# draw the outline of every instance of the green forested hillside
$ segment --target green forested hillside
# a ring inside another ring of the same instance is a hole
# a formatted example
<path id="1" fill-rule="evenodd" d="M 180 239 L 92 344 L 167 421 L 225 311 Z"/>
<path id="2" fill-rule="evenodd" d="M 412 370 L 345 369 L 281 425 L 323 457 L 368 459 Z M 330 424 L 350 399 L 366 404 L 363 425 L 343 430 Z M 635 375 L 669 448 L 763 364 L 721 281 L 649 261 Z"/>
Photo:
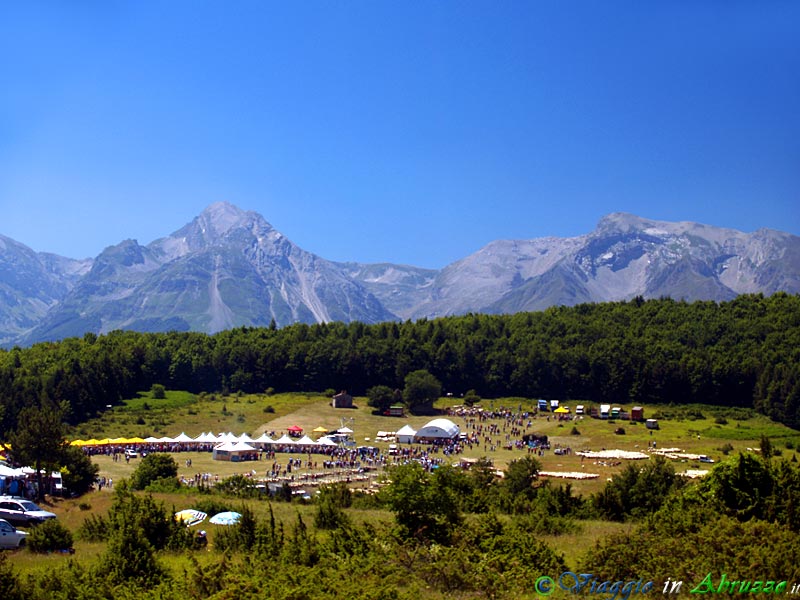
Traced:
<path id="1" fill-rule="evenodd" d="M 635 299 L 629 302 L 551 308 L 543 312 L 508 315 L 470 315 L 404 323 L 295 325 L 283 328 L 241 328 L 212 335 L 193 333 L 145 334 L 119 331 L 0 352 L 0 402 L 3 408 L 0 435 L 13 429 L 21 407 L 50 401 L 69 403 L 69 421 L 77 423 L 157 382 L 173 390 L 238 392 L 347 390 L 358 395 L 377 385 L 401 388 L 406 374 L 424 368 L 437 377 L 446 392 L 458 396 L 471 389 L 484 397 L 512 396 L 579 399 L 614 402 L 701 403 L 752 407 L 788 425 L 800 427 L 800 297 L 781 293 L 768 297 L 750 294 L 725 303 Z"/>

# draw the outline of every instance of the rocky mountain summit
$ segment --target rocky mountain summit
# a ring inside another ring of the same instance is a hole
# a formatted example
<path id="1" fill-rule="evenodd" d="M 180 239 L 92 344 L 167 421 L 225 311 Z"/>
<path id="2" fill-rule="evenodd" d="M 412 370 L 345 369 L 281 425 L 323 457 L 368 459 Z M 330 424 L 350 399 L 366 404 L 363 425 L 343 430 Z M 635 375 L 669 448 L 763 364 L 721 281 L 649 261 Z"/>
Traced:
<path id="1" fill-rule="evenodd" d="M 24 344 L 121 329 L 145 331 L 192 330 L 211 333 L 237 326 L 285 325 L 296 322 L 357 321 L 368 323 L 479 312 L 506 313 L 544 309 L 549 306 L 667 296 L 689 300 L 727 300 L 743 293 L 800 293 L 800 237 L 765 229 L 750 233 L 686 222 L 674 223 L 649 220 L 621 212 L 605 216 L 592 233 L 577 237 L 494 241 L 470 256 L 437 270 L 390 264 L 335 263 L 298 248 L 259 215 L 224 202 L 213 204 L 177 232 L 144 246 L 130 239 L 108 248 L 93 260 L 79 261 L 33 251 L 16 241 L 0 236 L 0 345 Z"/>

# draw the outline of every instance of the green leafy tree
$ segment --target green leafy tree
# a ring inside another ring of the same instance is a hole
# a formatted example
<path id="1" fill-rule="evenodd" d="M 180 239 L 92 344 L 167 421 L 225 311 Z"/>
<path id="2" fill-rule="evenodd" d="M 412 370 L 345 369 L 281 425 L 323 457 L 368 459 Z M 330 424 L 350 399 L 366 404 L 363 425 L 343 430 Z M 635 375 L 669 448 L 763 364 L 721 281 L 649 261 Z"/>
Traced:
<path id="1" fill-rule="evenodd" d="M 64 452 L 61 469 L 63 484 L 66 490 L 77 495 L 82 495 L 89 491 L 99 472 L 99 466 L 93 463 L 90 457 L 80 448 L 76 446 L 67 446 Z"/>
<path id="2" fill-rule="evenodd" d="M 411 411 L 415 413 L 426 413 L 431 411 L 434 403 L 441 395 L 441 383 L 428 371 L 423 369 L 414 371 L 408 374 L 405 379 L 405 385 L 403 391 L 403 397 L 404 401 Z"/>
<path id="3" fill-rule="evenodd" d="M 38 487 L 38 500 L 43 500 L 45 495 L 44 472 L 56 471 L 60 469 L 67 448 L 69 444 L 65 439 L 65 429 L 62 419 L 64 411 L 60 406 L 45 406 L 39 407 L 28 407 L 23 409 L 20 414 L 16 430 L 9 436 L 11 444 L 14 460 L 20 464 L 29 466 L 35 469 Z"/>
<path id="4" fill-rule="evenodd" d="M 743 521 L 756 517 L 764 516 L 771 502 L 770 498 L 775 492 L 775 482 L 768 461 L 749 453 L 740 453 L 736 458 L 717 465 L 697 486 L 697 494 L 706 501 L 718 503 L 717 509 Z"/>
<path id="5" fill-rule="evenodd" d="M 153 483 L 165 481 L 173 481 L 177 486 L 177 480 L 178 466 L 174 459 L 171 455 L 162 453 L 153 453 L 142 458 L 140 463 L 136 469 L 132 474 L 130 480 L 132 488 L 136 490 L 143 490 Z"/>
<path id="6" fill-rule="evenodd" d="M 433 541 L 443 543 L 449 541 L 454 529 L 461 521 L 461 514 L 458 507 L 458 502 L 452 490 L 446 484 L 446 475 L 429 474 L 416 462 L 394 468 L 391 473 L 391 484 L 384 490 L 386 503 L 395 514 L 396 521 L 400 528 L 401 536 L 414 538 L 420 541 Z"/>
<path id="7" fill-rule="evenodd" d="M 655 457 L 643 466 L 630 464 L 620 473 L 614 476 L 593 499 L 595 507 L 608 519 L 622 521 L 628 516 L 642 517 L 655 511 L 661 506 L 673 491 L 683 486 L 684 480 L 676 474 L 671 464 L 663 457 Z"/>
<path id="8" fill-rule="evenodd" d="M 481 402 L 481 397 L 474 389 L 470 389 L 464 396 L 463 402 L 467 406 L 473 406 Z"/>
<path id="9" fill-rule="evenodd" d="M 151 397 L 154 399 L 166 399 L 166 390 L 164 385 L 156 383 L 151 386 Z"/>
<path id="10" fill-rule="evenodd" d="M 141 529 L 131 522 L 125 520 L 111 534 L 106 551 L 102 556 L 97 566 L 97 576 L 112 585 L 121 585 L 132 582 L 144 587 L 151 587 L 169 575 L 156 559 L 154 548 L 148 541 Z"/>
<path id="11" fill-rule="evenodd" d="M 521 495 L 530 498 L 535 494 L 534 486 L 538 478 L 538 474 L 541 468 L 539 461 L 529 456 L 511 461 L 506 472 L 503 482 L 503 489 L 505 493 L 512 496 Z"/>
<path id="12" fill-rule="evenodd" d="M 367 391 L 368 405 L 373 407 L 380 413 L 386 412 L 394 400 L 394 392 L 389 386 L 381 385 L 370 387 Z"/>

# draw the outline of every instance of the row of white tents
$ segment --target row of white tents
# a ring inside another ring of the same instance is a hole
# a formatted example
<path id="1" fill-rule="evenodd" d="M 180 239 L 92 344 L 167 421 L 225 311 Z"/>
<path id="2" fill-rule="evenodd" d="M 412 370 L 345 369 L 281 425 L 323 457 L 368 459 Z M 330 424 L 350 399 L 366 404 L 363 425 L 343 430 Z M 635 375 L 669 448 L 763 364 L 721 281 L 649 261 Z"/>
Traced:
<path id="1" fill-rule="evenodd" d="M 269 445 L 320 446 L 337 446 L 352 430 L 344 428 L 315 440 L 306 435 L 298 439 L 285 434 L 275 440 L 265 433 L 258 437 L 254 438 L 245 433 L 238 436 L 231 432 L 215 434 L 211 432 L 201 434 L 194 439 L 183 432 L 175 437 L 149 437 L 144 439 L 142 443 L 151 444 L 180 444 L 188 446 L 212 444 L 216 447 L 223 445 L 229 448 L 236 445 L 242 450 L 242 445 L 254 445 L 253 449 L 262 448 Z"/>

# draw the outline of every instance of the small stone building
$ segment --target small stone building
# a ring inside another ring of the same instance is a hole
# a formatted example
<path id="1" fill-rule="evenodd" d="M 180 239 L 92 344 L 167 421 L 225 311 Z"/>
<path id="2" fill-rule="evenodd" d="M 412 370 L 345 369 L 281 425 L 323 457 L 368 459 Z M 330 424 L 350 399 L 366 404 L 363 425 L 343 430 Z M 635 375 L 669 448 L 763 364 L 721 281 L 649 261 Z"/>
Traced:
<path id="1" fill-rule="evenodd" d="M 341 392 L 333 396 L 332 400 L 332 404 L 333 408 L 353 408 L 353 397 L 345 391 L 341 391 Z"/>

